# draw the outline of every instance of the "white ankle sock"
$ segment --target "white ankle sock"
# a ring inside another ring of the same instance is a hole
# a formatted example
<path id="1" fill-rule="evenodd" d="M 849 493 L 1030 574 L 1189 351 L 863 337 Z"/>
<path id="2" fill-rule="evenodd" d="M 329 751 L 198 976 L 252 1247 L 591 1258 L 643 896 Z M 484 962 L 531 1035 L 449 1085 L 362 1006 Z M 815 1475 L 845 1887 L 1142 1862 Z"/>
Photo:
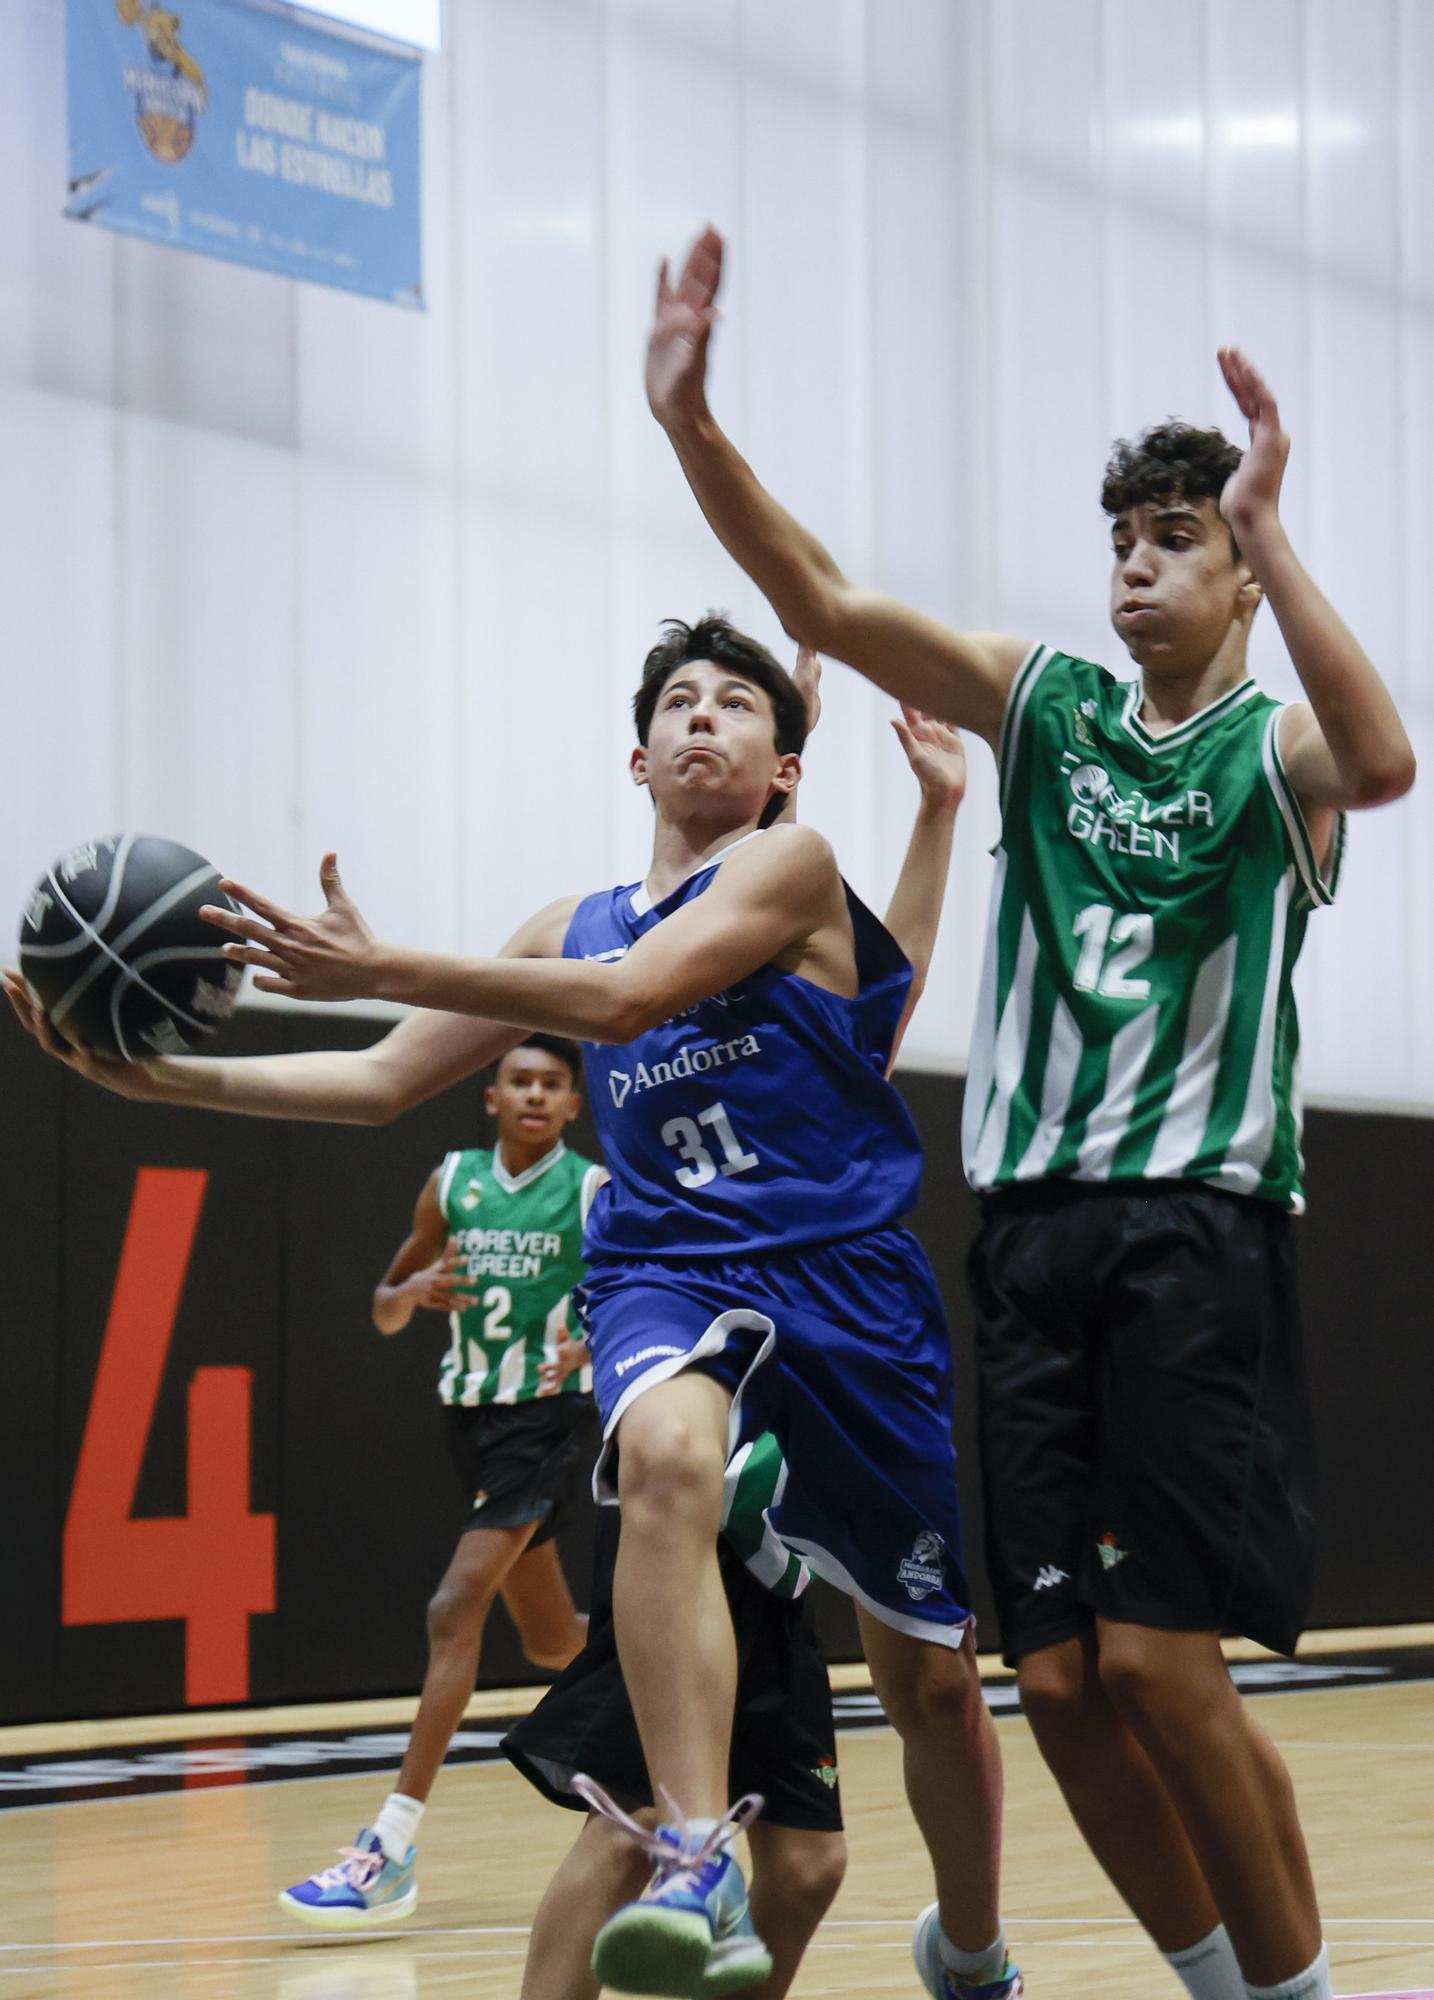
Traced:
<path id="1" fill-rule="evenodd" d="M 418 1828 L 425 1810 L 425 1804 L 400 1793 L 390 1793 L 372 1827 L 372 1831 L 378 1835 L 385 1855 L 396 1863 L 402 1863 L 410 1847 L 416 1843 Z"/>
<path id="2" fill-rule="evenodd" d="M 1332 1980 L 1326 1950 L 1323 1946 L 1318 1956 L 1309 1968 L 1292 1978 L 1272 1986 L 1245 1986 L 1249 2000 L 1333 2000 Z"/>
<path id="3" fill-rule="evenodd" d="M 1246 1986 L 1225 1928 L 1221 1924 L 1205 1939 L 1182 1951 L 1164 1955 L 1193 2000 L 1246 2000 Z"/>
<path id="4" fill-rule="evenodd" d="M 980 1985 L 998 1981 L 1004 1971 L 1008 1954 L 1006 1934 L 1003 1926 L 995 1941 L 982 1951 L 974 1953 L 963 1952 L 950 1943 L 943 1928 L 938 1936 L 938 1955 L 942 1965 L 971 1984 Z"/>

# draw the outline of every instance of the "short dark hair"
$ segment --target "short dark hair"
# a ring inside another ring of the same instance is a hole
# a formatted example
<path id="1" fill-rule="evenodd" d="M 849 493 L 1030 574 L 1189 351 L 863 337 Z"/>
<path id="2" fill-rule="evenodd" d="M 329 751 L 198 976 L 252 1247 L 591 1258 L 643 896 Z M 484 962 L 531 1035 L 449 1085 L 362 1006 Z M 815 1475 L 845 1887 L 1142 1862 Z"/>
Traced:
<path id="1" fill-rule="evenodd" d="M 1137 440 L 1118 439 L 1105 469 L 1101 498 L 1103 510 L 1113 518 L 1134 507 L 1169 498 L 1218 500 L 1227 481 L 1242 462 L 1243 452 L 1216 428 L 1201 429 L 1174 418 L 1147 430 Z"/>
<path id="2" fill-rule="evenodd" d="M 639 744 L 647 745 L 652 718 L 662 689 L 677 669 L 690 663 L 706 661 L 725 668 L 762 689 L 771 700 L 775 719 L 775 746 L 780 755 L 800 753 L 807 737 L 806 705 L 792 677 L 763 645 L 738 631 L 724 615 L 710 612 L 693 626 L 676 619 L 663 620 L 664 639 L 647 653 L 640 686 L 632 701 L 633 713 Z"/>
<path id="3" fill-rule="evenodd" d="M 579 1088 L 582 1078 L 582 1056 L 580 1046 L 576 1041 L 542 1032 L 534 1032 L 525 1036 L 522 1042 L 505 1053 L 510 1056 L 523 1048 L 535 1048 L 552 1056 L 568 1067 L 574 1088 Z M 492 1075 L 495 1081 L 506 1055 L 493 1068 Z"/>

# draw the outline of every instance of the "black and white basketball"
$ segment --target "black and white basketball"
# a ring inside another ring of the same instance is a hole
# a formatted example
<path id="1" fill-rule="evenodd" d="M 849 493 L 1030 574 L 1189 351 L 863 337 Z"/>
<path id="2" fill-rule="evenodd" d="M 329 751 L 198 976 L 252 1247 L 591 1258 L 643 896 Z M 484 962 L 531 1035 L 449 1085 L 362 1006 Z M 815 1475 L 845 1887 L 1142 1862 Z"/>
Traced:
<path id="1" fill-rule="evenodd" d="M 244 970 L 222 958 L 223 935 L 199 918 L 204 904 L 236 906 L 220 889 L 220 872 L 192 849 L 158 836 L 126 834 L 78 844 L 62 854 L 36 884 L 23 911 L 19 941 L 21 970 L 31 993 L 57 1030 L 71 1042 L 130 1061 L 158 1054 L 182 1053 L 208 1036 L 234 1012 Z"/>

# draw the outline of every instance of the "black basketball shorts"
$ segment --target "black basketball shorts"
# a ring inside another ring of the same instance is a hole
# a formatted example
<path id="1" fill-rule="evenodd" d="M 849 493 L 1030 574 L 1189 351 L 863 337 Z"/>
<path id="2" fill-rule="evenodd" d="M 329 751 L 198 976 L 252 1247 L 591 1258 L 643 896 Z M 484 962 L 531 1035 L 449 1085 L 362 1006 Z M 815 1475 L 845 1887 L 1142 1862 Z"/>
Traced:
<path id="1" fill-rule="evenodd" d="M 472 1510 L 462 1530 L 509 1529 L 536 1522 L 540 1524 L 528 1547 L 536 1547 L 551 1538 L 569 1514 L 580 1490 L 590 1478 L 601 1439 L 592 1397 L 575 1392 L 535 1398 L 514 1404 L 469 1408 L 450 1404 L 444 1411 L 446 1436 L 453 1464 Z"/>
<path id="2" fill-rule="evenodd" d="M 780 1599 L 764 1588 L 725 1545 L 718 1551 L 737 1641 L 738 1681 L 730 1771 L 731 1797 L 754 1791 L 765 1797 L 764 1819 L 780 1827 L 837 1832 L 842 1826 L 831 1697 L 827 1672 L 810 1613 L 802 1600 Z M 621 1672 L 612 1618 L 611 1593 L 619 1530 L 618 1510 L 608 1505 L 600 1510 L 587 1644 L 530 1713 L 509 1732 L 500 1746 L 522 1775 L 554 1803 L 586 1812 L 586 1804 L 569 1788 L 574 1773 L 587 1774 L 630 1808 L 654 1803 L 637 1729 Z"/>
<path id="3" fill-rule="evenodd" d="M 970 1265 L 977 1345 L 988 1562 L 1007 1662 L 1073 1636 L 1095 1616 L 1162 1629 L 1238 1631 L 1279 1652 L 1293 1652 L 1307 1615 L 1315 1548 L 1313 1434 L 1300 1336 L 1290 1217 L 1272 1204 L 1183 1182 L 1137 1182 L 1101 1188 L 1053 1182 L 987 1195 Z"/>

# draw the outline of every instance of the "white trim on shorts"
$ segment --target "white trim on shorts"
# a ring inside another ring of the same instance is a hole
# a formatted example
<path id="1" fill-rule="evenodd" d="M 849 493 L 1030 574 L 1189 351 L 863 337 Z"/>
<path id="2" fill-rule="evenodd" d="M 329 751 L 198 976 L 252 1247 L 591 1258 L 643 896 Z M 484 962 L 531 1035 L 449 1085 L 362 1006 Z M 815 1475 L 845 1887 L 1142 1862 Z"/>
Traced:
<path id="1" fill-rule="evenodd" d="M 836 1558 L 816 1544 L 799 1538 L 783 1535 L 784 1544 L 805 1562 L 811 1571 L 853 1599 L 883 1624 L 906 1635 L 953 1649 L 959 1649 L 969 1629 L 974 1627 L 974 1613 L 970 1611 L 958 1625 L 943 1624 L 894 1611 L 870 1597 Z"/>
<path id="2" fill-rule="evenodd" d="M 770 1357 L 776 1342 L 776 1324 L 769 1316 L 749 1309 L 730 1309 L 712 1320 L 694 1345 L 684 1353 L 665 1357 L 635 1377 L 623 1390 L 609 1420 L 605 1423 L 600 1451 L 592 1475 L 593 1498 L 600 1504 L 617 1505 L 617 1493 L 603 1477 L 617 1424 L 628 1408 L 643 1394 L 695 1363 L 724 1351 L 730 1333 L 745 1330 L 765 1332 L 765 1340 L 732 1394 L 726 1458 L 730 1459 L 739 1439 L 741 1398 L 753 1374 Z"/>

